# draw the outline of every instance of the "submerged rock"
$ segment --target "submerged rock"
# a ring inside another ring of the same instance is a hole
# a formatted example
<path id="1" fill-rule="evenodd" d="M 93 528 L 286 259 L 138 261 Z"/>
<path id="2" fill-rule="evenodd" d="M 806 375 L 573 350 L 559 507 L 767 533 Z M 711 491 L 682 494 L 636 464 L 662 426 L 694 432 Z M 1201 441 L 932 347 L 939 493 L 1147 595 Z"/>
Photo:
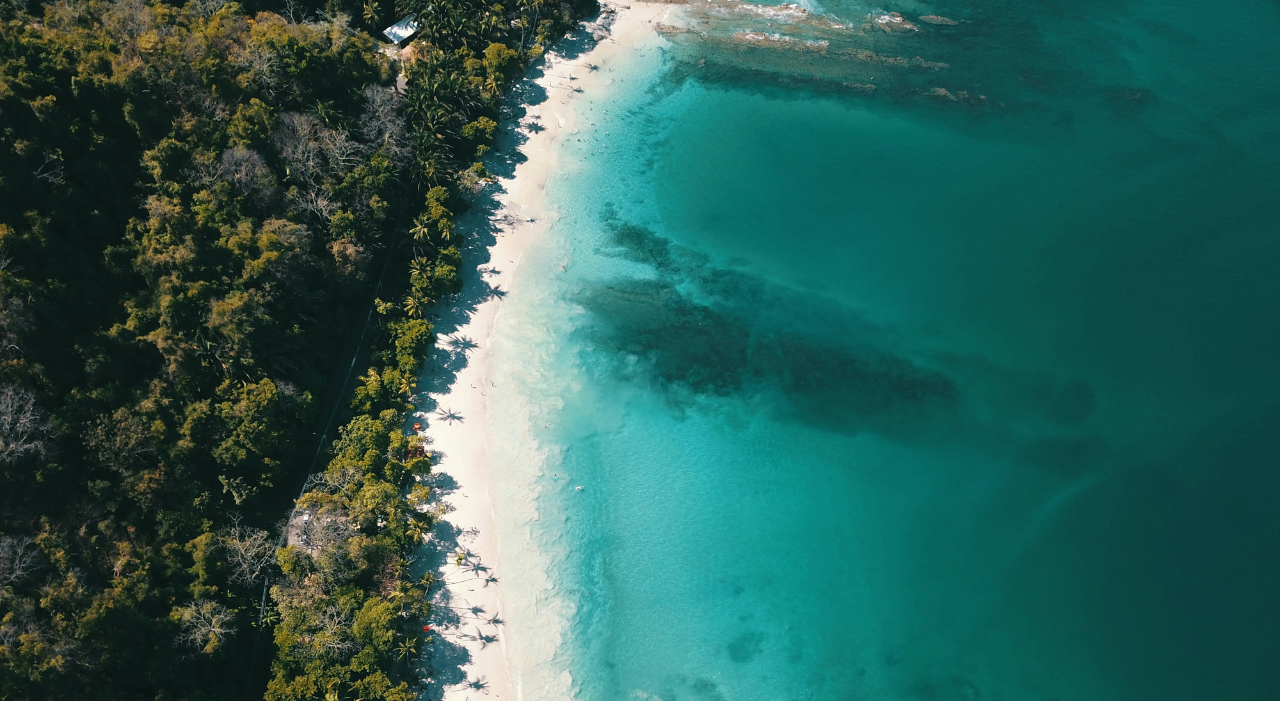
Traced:
<path id="1" fill-rule="evenodd" d="M 849 30 L 851 26 L 839 22 L 830 16 L 822 14 L 815 14 L 800 5 L 788 3 L 777 5 L 763 5 L 735 2 L 731 4 L 713 4 L 715 13 L 730 13 L 747 14 L 780 24 L 784 27 L 794 27 L 799 26 L 826 29 Z"/>
<path id="2" fill-rule="evenodd" d="M 829 42 L 822 40 L 805 40 L 779 34 L 768 34 L 761 32 L 737 32 L 731 37 L 734 42 L 779 48 L 798 49 L 825 52 L 829 46 Z"/>
<path id="3" fill-rule="evenodd" d="M 873 14 L 868 16 L 870 20 L 867 27 L 879 29 L 888 33 L 898 33 L 918 31 L 918 27 L 906 20 L 900 13 L 894 12 L 890 12 L 885 14 Z"/>
<path id="4" fill-rule="evenodd" d="M 851 56 L 860 61 L 894 67 L 911 68 L 918 68 L 927 70 L 938 71 L 948 69 L 949 65 L 945 63 L 926 60 L 919 56 L 912 58 L 883 56 L 869 50 L 856 50 L 852 51 L 837 51 Z"/>
<path id="5" fill-rule="evenodd" d="M 743 4 L 735 7 L 740 11 L 747 12 L 768 18 L 781 20 L 805 18 L 809 15 L 809 10 L 797 4 L 784 3 L 777 5 L 767 5 Z"/>
<path id="6" fill-rule="evenodd" d="M 921 21 L 931 25 L 950 26 L 956 26 L 960 24 L 959 22 L 948 18 L 936 15 L 927 15 L 917 18 Z"/>
<path id="7" fill-rule="evenodd" d="M 957 102 L 972 105 L 981 104 L 985 104 L 987 98 L 983 95 L 973 95 L 966 91 L 958 91 L 954 94 L 944 87 L 936 87 L 928 90 L 919 90 L 920 94 L 944 102 Z"/>

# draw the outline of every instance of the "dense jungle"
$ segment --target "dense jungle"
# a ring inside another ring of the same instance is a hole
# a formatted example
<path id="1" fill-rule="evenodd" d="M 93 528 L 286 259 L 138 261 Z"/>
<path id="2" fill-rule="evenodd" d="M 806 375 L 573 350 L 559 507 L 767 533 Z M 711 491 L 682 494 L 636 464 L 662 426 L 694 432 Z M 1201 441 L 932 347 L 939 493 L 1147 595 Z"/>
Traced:
<path id="1" fill-rule="evenodd" d="M 196 0 L 181 5 L 154 0 L 4 0 L 0 19 L 0 699 L 415 699 L 431 576 L 410 575 L 412 553 L 433 518 L 421 478 L 431 467 L 430 453 L 402 429 L 431 335 L 430 306 L 457 290 L 461 263 L 455 220 L 488 177 L 480 160 L 493 143 L 503 92 L 553 41 L 595 8 L 591 1 L 519 0 L 508 7 L 471 0 L 229 2 Z M 421 31 L 405 50 L 385 42 L 380 30 L 413 13 Z M 354 356 L 358 379 L 345 381 Z"/>

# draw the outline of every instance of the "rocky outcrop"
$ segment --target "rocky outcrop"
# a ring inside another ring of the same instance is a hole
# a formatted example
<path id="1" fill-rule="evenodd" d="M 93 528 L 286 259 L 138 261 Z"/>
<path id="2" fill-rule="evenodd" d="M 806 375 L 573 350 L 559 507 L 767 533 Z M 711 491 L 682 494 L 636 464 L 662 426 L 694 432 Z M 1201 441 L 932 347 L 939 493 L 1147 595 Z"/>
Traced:
<path id="1" fill-rule="evenodd" d="M 731 37 L 734 42 L 774 48 L 807 50 L 825 53 L 829 45 L 828 41 L 806 40 L 779 34 L 768 34 L 761 32 L 737 32 Z"/>
<path id="2" fill-rule="evenodd" d="M 784 28 L 808 27 L 824 30 L 828 29 L 849 30 L 852 26 L 838 22 L 833 17 L 820 13 L 816 14 L 797 4 L 785 3 L 778 5 L 763 5 L 747 2 L 735 2 L 728 5 L 716 5 L 718 9 L 727 12 L 752 15 L 780 25 Z"/>
<path id="3" fill-rule="evenodd" d="M 911 58 L 887 56 L 883 56 L 869 50 L 840 51 L 860 61 L 892 67 L 907 68 L 915 68 L 934 71 L 944 70 L 950 67 L 947 63 L 928 61 L 919 56 Z"/>
<path id="4" fill-rule="evenodd" d="M 878 29 L 887 33 L 905 33 L 919 31 L 919 28 L 905 19 L 900 13 L 894 12 L 882 14 L 872 14 L 868 16 L 869 21 L 864 27 L 864 29 Z"/>
<path id="5" fill-rule="evenodd" d="M 918 18 L 922 22 L 933 25 L 946 26 L 956 26 L 960 24 L 960 22 L 944 17 L 936 15 L 925 15 Z"/>
<path id="6" fill-rule="evenodd" d="M 920 94 L 942 102 L 955 102 L 973 105 L 986 103 L 987 98 L 983 95 L 973 95 L 966 91 L 958 91 L 954 94 L 945 88 L 940 87 L 936 87 L 928 90 L 919 90 Z"/>

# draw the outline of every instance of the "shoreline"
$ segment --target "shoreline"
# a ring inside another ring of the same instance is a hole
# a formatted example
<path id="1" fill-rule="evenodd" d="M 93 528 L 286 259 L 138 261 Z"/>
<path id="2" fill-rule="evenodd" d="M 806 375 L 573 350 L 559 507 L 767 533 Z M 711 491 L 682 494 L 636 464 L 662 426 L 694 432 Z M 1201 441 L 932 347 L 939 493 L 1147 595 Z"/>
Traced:
<path id="1" fill-rule="evenodd" d="M 668 4 L 636 3 L 629 5 L 604 5 L 596 22 L 579 25 L 597 40 L 590 48 L 570 60 L 551 50 L 540 67 L 542 75 L 529 81 L 547 93 L 541 102 L 525 105 L 514 126 L 517 151 L 527 159 L 516 164 L 512 178 L 503 178 L 488 210 L 463 219 L 467 229 L 494 226 L 486 261 L 465 279 L 461 298 L 478 300 L 468 309 L 449 311 L 460 317 L 447 332 L 440 333 L 429 357 L 425 377 L 452 369 L 452 383 L 438 391 L 420 391 L 421 408 L 413 414 L 437 463 L 430 483 L 445 513 L 423 549 L 435 553 L 432 569 L 445 586 L 433 589 L 432 636 L 437 640 L 422 653 L 432 680 L 427 697 L 449 700 L 518 698 L 507 659 L 501 588 L 501 543 L 497 540 L 487 461 L 488 368 L 492 332 L 506 292 L 525 253 L 544 238 L 557 213 L 546 210 L 545 189 L 557 171 L 560 138 L 576 131 L 581 115 L 574 110 L 577 95 L 607 88 L 614 80 L 598 68 L 626 56 L 634 46 L 656 33 L 655 19 L 671 9 Z"/>

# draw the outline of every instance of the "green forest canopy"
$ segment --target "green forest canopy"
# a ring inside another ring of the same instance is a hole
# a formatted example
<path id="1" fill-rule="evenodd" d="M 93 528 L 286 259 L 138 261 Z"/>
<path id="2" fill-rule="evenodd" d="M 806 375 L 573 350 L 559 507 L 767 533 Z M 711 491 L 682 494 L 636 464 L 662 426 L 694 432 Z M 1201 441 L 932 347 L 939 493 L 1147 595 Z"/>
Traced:
<path id="1" fill-rule="evenodd" d="M 0 3 L 0 487 L 0 699 L 407 699 L 415 696 L 430 580 L 409 576 L 409 559 L 432 520 L 424 484 L 430 457 L 403 430 L 407 402 L 432 336 L 425 309 L 457 288 L 461 260 L 453 226 L 464 189 L 485 174 L 476 162 L 492 144 L 502 90 L 595 2 L 400 2 L 259 3 L 66 0 L 36 5 L 9 0 Z M 294 521 L 285 523 L 315 447 L 312 431 L 382 270 L 389 270 L 376 310 L 371 353 L 323 472 L 309 480 Z M 408 63 L 395 62 L 373 37 L 378 30 L 412 11 L 423 25 Z"/>

